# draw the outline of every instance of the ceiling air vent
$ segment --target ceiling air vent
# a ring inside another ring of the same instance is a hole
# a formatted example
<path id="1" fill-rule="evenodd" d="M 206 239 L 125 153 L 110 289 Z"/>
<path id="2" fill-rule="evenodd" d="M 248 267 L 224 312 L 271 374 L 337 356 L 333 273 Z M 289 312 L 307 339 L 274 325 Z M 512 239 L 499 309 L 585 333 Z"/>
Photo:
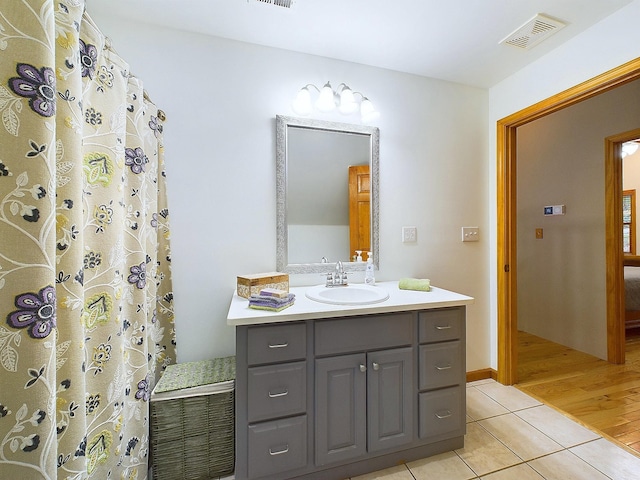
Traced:
<path id="1" fill-rule="evenodd" d="M 524 49 L 529 49 L 551 36 L 567 24 L 541 14 L 537 15 L 499 42 Z"/>
<path id="2" fill-rule="evenodd" d="M 277 6 L 286 8 L 290 8 L 295 4 L 295 0 L 248 0 L 249 3 L 252 3 L 270 5 Z"/>

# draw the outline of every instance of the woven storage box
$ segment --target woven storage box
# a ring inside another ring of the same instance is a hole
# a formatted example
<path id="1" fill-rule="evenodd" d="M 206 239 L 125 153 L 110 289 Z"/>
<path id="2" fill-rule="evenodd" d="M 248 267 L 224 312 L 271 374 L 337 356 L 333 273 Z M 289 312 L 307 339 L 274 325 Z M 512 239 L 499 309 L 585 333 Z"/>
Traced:
<path id="1" fill-rule="evenodd" d="M 242 275 L 237 277 L 237 294 L 241 297 L 248 298 L 252 295 L 258 295 L 260 291 L 265 288 L 273 288 L 289 292 L 289 277 L 288 273 L 272 272 L 267 273 L 263 273 L 247 275 Z"/>
<path id="2" fill-rule="evenodd" d="M 235 356 L 218 359 L 178 364 L 169 366 L 154 389 L 150 401 L 151 420 L 150 427 L 151 457 L 154 480 L 201 480 L 215 478 L 233 473 L 235 461 L 234 399 L 235 379 Z"/>

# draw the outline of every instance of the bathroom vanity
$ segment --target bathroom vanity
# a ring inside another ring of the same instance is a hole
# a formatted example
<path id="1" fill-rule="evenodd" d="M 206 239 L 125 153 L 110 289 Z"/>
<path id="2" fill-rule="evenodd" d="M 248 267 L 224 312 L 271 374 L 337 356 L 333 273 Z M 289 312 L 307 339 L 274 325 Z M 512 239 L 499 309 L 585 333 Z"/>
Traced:
<path id="1" fill-rule="evenodd" d="M 247 299 L 233 295 L 228 315 L 228 324 L 236 327 L 236 479 L 342 479 L 462 447 L 466 425 L 465 380 L 465 310 L 474 298 L 434 287 L 431 292 L 398 290 L 398 282 L 381 282 L 376 287 L 387 291 L 390 297 L 381 303 L 360 305 L 336 305 L 317 302 L 305 297 L 306 286 L 291 288 L 297 299 L 294 305 L 278 313 L 249 309 Z"/>

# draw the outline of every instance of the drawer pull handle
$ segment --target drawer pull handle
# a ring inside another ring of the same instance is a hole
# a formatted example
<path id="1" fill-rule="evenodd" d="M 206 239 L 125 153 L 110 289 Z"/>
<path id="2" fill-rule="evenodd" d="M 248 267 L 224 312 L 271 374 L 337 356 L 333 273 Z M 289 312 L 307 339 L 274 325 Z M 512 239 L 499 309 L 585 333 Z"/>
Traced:
<path id="1" fill-rule="evenodd" d="M 366 372 L 367 369 L 365 365 L 361 364 L 360 363 L 359 368 L 361 372 Z"/>
<path id="2" fill-rule="evenodd" d="M 436 328 L 438 330 L 447 330 L 452 328 L 452 326 L 450 325 L 437 325 Z"/>
<path id="3" fill-rule="evenodd" d="M 451 365 L 448 365 L 444 366 L 436 366 L 435 368 L 439 371 L 447 370 L 452 368 L 452 366 Z"/>
<path id="4" fill-rule="evenodd" d="M 273 349 L 281 348 L 285 348 L 288 347 L 288 342 L 284 342 L 286 343 L 276 344 L 268 344 L 268 348 Z"/>
<path id="5" fill-rule="evenodd" d="M 441 413 L 436 413 L 435 416 L 439 419 L 443 419 L 448 418 L 452 416 L 452 414 L 450 410 L 447 410 Z"/>
<path id="6" fill-rule="evenodd" d="M 269 390 L 268 394 L 269 398 L 275 398 L 282 397 L 288 395 L 288 390 L 285 390 L 285 391 L 278 393 L 272 394 Z"/>
<path id="7" fill-rule="evenodd" d="M 289 446 L 288 444 L 281 450 L 276 451 L 274 452 L 270 447 L 269 449 L 269 453 L 272 457 L 273 456 L 284 454 L 288 452 L 289 450 Z"/>

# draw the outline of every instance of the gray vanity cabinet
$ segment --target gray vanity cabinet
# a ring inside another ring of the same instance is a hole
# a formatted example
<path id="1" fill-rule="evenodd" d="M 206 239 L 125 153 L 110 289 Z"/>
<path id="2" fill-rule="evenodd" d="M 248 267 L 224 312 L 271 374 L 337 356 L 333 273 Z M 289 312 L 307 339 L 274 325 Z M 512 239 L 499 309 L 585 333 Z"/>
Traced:
<path id="1" fill-rule="evenodd" d="M 330 480 L 353 477 L 367 472 L 463 447 L 465 427 L 465 306 L 295 321 L 261 325 L 243 325 L 236 328 L 236 480 L 283 480 L 287 479 Z"/>

